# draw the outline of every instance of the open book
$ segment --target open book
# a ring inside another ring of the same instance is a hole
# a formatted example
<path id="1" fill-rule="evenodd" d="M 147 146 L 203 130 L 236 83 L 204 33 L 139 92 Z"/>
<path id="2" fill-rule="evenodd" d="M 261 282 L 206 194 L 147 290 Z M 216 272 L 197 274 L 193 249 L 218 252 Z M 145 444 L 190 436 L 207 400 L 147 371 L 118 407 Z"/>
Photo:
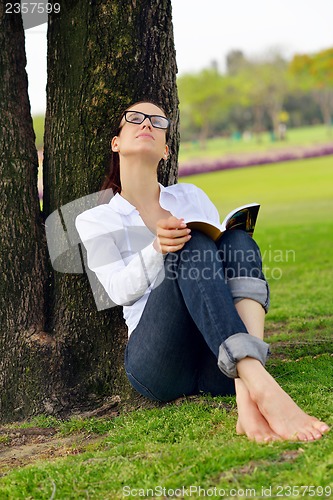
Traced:
<path id="1" fill-rule="evenodd" d="M 252 238 L 254 230 L 260 206 L 258 203 L 251 203 L 237 208 L 230 212 L 225 218 L 221 225 L 218 225 L 208 221 L 202 220 L 189 220 L 185 221 L 187 225 L 190 229 L 195 229 L 201 231 L 211 237 L 216 242 L 226 230 L 239 229 L 246 231 Z"/>

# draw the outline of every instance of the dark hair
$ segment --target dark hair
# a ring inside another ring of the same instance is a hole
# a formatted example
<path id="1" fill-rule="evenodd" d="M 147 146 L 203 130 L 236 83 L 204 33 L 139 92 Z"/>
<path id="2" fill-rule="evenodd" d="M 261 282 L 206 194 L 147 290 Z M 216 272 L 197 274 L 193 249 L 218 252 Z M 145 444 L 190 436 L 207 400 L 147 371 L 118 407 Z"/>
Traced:
<path id="1" fill-rule="evenodd" d="M 113 194 L 120 193 L 122 188 L 120 178 L 120 171 L 119 152 L 110 151 L 110 156 L 107 167 L 107 171 L 106 176 L 99 191 L 111 190 L 112 188 Z M 141 100 L 134 103 L 127 107 L 121 114 L 118 119 L 117 124 L 118 124 L 112 136 L 113 137 L 119 135 L 121 130 L 120 123 L 122 119 L 124 112 L 125 111 L 136 104 L 144 103 L 148 103 L 153 104 L 161 109 L 165 115 L 167 115 L 162 106 L 156 102 L 150 99 L 145 100 Z M 106 203 L 105 199 L 111 197 L 102 195 L 100 203 Z M 168 141 L 168 128 L 166 134 L 166 141 Z"/>

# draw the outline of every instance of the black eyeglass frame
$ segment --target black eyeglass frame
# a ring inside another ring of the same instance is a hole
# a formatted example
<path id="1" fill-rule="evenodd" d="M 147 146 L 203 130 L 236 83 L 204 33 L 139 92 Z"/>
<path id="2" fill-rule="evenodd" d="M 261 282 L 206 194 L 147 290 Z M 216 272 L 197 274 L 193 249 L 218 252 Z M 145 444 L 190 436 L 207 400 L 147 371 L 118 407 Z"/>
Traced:
<path id="1" fill-rule="evenodd" d="M 124 117 L 126 122 L 133 124 L 139 125 L 143 123 L 144 122 L 146 118 L 148 118 L 152 126 L 155 128 L 163 130 L 167 130 L 169 128 L 170 124 L 170 120 L 164 116 L 160 115 L 152 115 L 146 114 L 140 111 L 132 110 L 128 110 L 124 112 L 122 117 Z M 143 118 L 141 122 L 134 122 L 127 119 L 127 114 L 129 113 L 135 113 L 143 116 Z M 152 119 L 153 117 L 157 117 L 167 121 L 167 126 L 165 127 L 159 127 L 153 124 Z"/>

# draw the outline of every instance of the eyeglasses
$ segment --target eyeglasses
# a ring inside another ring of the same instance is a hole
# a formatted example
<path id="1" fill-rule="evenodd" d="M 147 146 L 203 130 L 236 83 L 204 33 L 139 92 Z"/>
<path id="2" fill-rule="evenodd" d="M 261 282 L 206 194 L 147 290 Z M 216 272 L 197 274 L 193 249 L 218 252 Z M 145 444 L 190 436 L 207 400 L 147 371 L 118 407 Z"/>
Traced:
<path id="1" fill-rule="evenodd" d="M 125 111 L 123 116 L 127 122 L 138 125 L 142 123 L 148 117 L 151 123 L 154 128 L 162 129 L 166 129 L 170 126 L 170 121 L 165 117 L 158 115 L 149 115 L 141 112 L 135 111 Z"/>

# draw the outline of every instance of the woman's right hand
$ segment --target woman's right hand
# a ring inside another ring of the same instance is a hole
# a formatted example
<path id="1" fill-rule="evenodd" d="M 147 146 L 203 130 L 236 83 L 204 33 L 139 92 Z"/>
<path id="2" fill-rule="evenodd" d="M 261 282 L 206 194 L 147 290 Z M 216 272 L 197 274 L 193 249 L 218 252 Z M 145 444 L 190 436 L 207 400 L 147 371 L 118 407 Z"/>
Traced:
<path id="1" fill-rule="evenodd" d="M 171 252 L 175 252 L 182 249 L 185 244 L 191 237 L 190 233 L 191 231 L 186 225 L 183 219 L 179 219 L 173 216 L 169 216 L 171 217 L 164 219 L 160 219 L 157 223 L 156 235 L 157 235 L 153 245 L 155 249 L 163 254 Z"/>

